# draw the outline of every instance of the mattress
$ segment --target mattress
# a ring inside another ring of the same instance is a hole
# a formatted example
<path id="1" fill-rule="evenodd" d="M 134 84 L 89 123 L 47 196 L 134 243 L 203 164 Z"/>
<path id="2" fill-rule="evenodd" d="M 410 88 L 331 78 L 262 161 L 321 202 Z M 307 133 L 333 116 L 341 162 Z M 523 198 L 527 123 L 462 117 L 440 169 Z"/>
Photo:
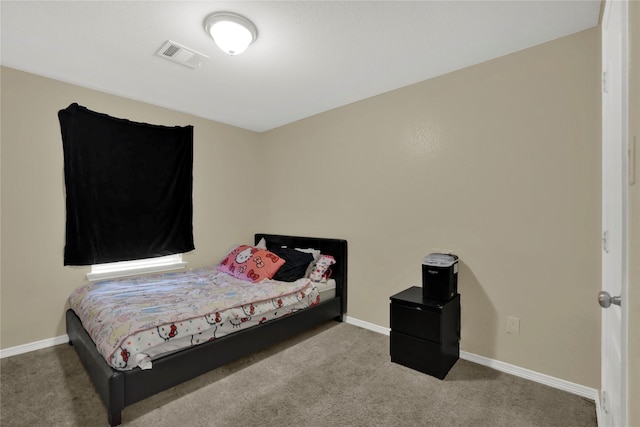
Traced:
<path id="1" fill-rule="evenodd" d="M 334 298 L 336 295 L 336 283 L 334 279 L 329 279 L 325 281 L 316 283 L 315 281 L 313 284 L 318 289 L 320 297 L 320 302 L 328 300 Z"/>
<path id="2" fill-rule="evenodd" d="M 129 370 L 134 368 L 151 369 L 154 359 L 183 348 L 200 344 L 303 309 L 335 296 L 335 283 L 332 279 L 324 283 L 316 283 L 306 278 L 291 282 L 282 282 L 270 280 L 254 283 L 241 280 L 219 271 L 214 266 L 182 272 L 118 279 L 85 284 L 73 292 L 69 299 L 70 308 L 74 311 L 93 340 L 99 352 L 111 367 L 118 370 Z"/>

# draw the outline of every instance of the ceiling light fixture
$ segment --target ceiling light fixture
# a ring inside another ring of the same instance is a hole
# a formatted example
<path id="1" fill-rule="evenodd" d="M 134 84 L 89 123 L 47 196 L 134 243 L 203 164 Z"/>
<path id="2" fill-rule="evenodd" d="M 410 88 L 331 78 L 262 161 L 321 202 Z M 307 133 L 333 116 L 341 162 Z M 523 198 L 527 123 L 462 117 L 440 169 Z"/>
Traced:
<path id="1" fill-rule="evenodd" d="M 242 16 L 228 12 L 217 12 L 208 16 L 205 20 L 204 25 L 206 32 L 210 35 L 221 50 L 230 55 L 238 55 L 245 51 L 252 42 L 256 40 L 257 36 L 257 30 L 254 24 L 250 21 Z"/>

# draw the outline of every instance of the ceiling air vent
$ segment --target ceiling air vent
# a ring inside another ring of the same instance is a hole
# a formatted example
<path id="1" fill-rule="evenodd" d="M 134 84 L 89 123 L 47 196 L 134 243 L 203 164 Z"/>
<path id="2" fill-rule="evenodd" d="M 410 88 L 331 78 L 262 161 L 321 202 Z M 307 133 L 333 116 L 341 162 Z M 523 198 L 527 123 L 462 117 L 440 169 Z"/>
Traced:
<path id="1" fill-rule="evenodd" d="M 183 46 L 170 40 L 167 40 L 156 53 L 156 55 L 188 67 L 194 69 L 200 66 L 202 62 L 208 58 L 208 57 L 192 49 Z"/>

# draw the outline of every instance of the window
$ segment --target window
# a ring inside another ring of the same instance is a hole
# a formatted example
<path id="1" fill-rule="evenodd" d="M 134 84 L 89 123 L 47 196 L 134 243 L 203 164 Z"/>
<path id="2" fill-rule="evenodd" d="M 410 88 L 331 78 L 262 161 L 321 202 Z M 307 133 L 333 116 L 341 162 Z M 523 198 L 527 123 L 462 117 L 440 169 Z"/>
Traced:
<path id="1" fill-rule="evenodd" d="M 92 265 L 91 272 L 87 274 L 87 279 L 91 281 L 103 280 L 113 278 L 129 276 L 145 273 L 167 271 L 180 269 L 185 267 L 187 263 L 182 260 L 182 254 L 167 255 L 169 256 L 129 261 L 125 261 Z"/>
<path id="2" fill-rule="evenodd" d="M 62 134 L 66 199 L 66 236 L 64 252 L 64 265 L 94 265 L 118 262 L 118 269 L 122 269 L 120 262 L 138 260 L 144 267 L 134 266 L 136 270 L 150 268 L 148 263 L 157 264 L 157 258 L 193 251 L 192 202 L 193 126 L 164 126 L 133 122 L 94 112 L 75 103 L 58 113 Z M 173 260 L 168 265 L 181 263 Z"/>

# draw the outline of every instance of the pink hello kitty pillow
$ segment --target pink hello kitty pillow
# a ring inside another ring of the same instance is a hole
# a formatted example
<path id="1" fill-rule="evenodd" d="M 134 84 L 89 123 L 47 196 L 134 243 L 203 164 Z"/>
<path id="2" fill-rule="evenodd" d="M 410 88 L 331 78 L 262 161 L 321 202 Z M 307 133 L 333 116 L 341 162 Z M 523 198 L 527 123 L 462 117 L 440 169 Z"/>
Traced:
<path id="1" fill-rule="evenodd" d="M 265 279 L 271 279 L 278 270 L 285 262 L 285 260 L 265 249 L 245 245 L 241 245 L 228 253 L 218 266 L 218 270 L 226 273 L 240 279 L 250 281 L 256 283 Z"/>

